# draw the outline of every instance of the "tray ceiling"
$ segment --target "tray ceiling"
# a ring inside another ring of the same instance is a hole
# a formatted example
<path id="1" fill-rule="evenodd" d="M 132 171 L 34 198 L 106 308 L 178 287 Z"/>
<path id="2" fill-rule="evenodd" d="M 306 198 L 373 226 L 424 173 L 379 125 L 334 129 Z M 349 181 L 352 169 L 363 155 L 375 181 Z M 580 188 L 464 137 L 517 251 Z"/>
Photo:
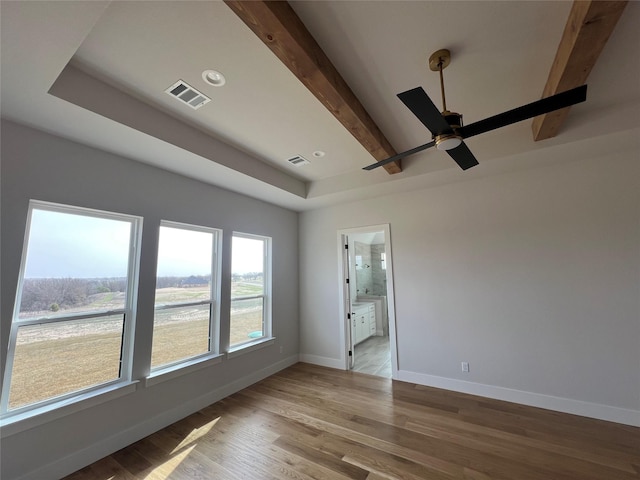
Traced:
<path id="1" fill-rule="evenodd" d="M 427 151 L 403 161 L 403 172 L 392 176 L 382 170 L 367 172 L 360 169 L 376 160 L 334 117 L 223 2 L 161 2 L 2 2 L 2 111 L 3 117 L 137 160 L 299 210 L 344 201 L 536 166 L 543 150 L 546 161 L 560 161 L 593 150 L 592 139 L 640 129 L 640 33 L 640 3 L 630 2 L 589 78 L 588 102 L 574 106 L 558 137 L 534 143 L 529 120 L 468 140 L 481 165 L 464 173 L 440 152 Z M 431 140 L 428 132 L 396 97 L 397 93 L 421 85 L 439 105 L 439 77 L 428 69 L 427 60 L 432 52 L 443 47 L 452 50 L 452 62 L 445 72 L 448 106 L 463 114 L 466 124 L 541 98 L 572 3 L 566 2 L 359 2 L 291 2 L 292 7 L 395 150 L 400 152 Z M 180 79 L 212 99 L 196 111 L 164 92 Z M 201 76 L 206 69 L 220 70 L 228 80 L 223 87 L 209 86 Z M 297 154 L 309 159 L 309 165 L 295 168 L 286 161 Z M 624 123 L 612 120 L 624 114 Z"/>

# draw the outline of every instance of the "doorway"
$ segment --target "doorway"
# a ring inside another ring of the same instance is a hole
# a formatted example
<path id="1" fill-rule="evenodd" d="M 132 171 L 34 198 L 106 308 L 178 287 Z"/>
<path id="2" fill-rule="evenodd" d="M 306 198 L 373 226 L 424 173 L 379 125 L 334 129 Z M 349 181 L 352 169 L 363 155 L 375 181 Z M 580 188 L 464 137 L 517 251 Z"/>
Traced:
<path id="1" fill-rule="evenodd" d="M 395 336 L 395 317 L 390 230 L 389 224 L 340 230 L 339 239 L 342 266 L 341 291 L 342 314 L 345 321 L 345 350 L 346 368 L 355 371 L 390 378 L 397 378 L 397 358 Z"/>

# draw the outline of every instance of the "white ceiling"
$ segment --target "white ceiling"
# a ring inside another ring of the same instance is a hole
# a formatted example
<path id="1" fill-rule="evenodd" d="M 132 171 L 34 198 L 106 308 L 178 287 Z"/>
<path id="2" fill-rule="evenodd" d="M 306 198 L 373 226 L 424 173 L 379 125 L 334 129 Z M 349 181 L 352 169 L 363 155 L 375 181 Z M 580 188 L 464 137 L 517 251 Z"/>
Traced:
<path id="1" fill-rule="evenodd" d="M 630 2 L 589 79 L 588 101 L 573 108 L 558 138 L 533 143 L 529 120 L 467 140 L 481 165 L 463 173 L 448 156 L 432 149 L 404 160 L 402 174 L 388 175 L 382 168 L 368 173 L 360 169 L 375 161 L 233 12 L 222 2 L 103 2 L 1 1 L 2 117 L 93 146 L 297 210 L 510 171 L 606 151 L 614 139 L 620 145 L 638 138 L 624 133 L 640 129 L 640 2 Z M 430 53 L 443 47 L 452 50 L 452 64 L 444 71 L 448 108 L 462 113 L 467 124 L 540 98 L 572 3 L 566 1 L 497 2 L 293 1 L 292 6 L 397 151 L 403 151 L 429 141 L 429 133 L 395 95 L 420 84 L 440 106 L 438 75 L 427 68 Z M 163 92 L 180 78 L 211 97 L 212 101 L 195 112 Z M 218 69 L 228 78 L 225 87 L 208 86 L 200 76 L 205 69 Z M 285 161 L 298 153 L 311 161 L 311 165 L 295 168 Z M 317 149 L 327 153 L 322 159 L 312 156 Z"/>

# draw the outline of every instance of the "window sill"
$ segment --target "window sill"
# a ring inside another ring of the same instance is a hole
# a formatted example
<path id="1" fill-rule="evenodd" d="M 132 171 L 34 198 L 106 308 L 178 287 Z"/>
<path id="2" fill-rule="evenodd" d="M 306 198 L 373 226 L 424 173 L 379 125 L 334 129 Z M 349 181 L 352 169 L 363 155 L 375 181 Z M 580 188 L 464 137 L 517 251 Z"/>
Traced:
<path id="1" fill-rule="evenodd" d="M 152 372 L 151 374 L 144 379 L 145 388 L 153 385 L 164 382 L 195 371 L 221 363 L 223 360 L 223 354 L 215 354 L 217 355 L 198 358 Z"/>
<path id="2" fill-rule="evenodd" d="M 132 393 L 136 390 L 138 381 L 129 381 L 108 386 L 88 392 L 82 393 L 74 397 L 40 407 L 14 415 L 8 414 L 0 420 L 0 438 L 5 438 L 13 435 L 58 419 L 101 404 Z"/>
<path id="3" fill-rule="evenodd" d="M 276 339 L 275 337 L 270 337 L 264 338 L 251 342 L 249 342 L 230 348 L 226 355 L 228 359 L 236 357 L 241 355 L 247 353 L 263 348 L 270 346 L 274 344 Z"/>

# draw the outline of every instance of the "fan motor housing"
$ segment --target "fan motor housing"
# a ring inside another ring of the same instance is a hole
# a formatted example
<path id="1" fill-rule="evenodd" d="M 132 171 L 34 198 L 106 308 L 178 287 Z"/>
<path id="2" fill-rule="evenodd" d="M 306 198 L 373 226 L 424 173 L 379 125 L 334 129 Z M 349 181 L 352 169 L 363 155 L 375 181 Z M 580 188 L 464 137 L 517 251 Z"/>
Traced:
<path id="1" fill-rule="evenodd" d="M 450 111 L 446 110 L 441 113 L 447 122 L 454 130 L 462 126 L 462 115 L 455 112 Z"/>
<path id="2" fill-rule="evenodd" d="M 462 138 L 456 130 L 462 126 L 462 115 L 457 113 L 446 110 L 442 112 L 442 116 L 450 126 L 450 130 L 441 132 L 433 136 L 436 146 L 436 148 L 440 150 L 448 150 L 458 147 L 462 142 Z"/>

